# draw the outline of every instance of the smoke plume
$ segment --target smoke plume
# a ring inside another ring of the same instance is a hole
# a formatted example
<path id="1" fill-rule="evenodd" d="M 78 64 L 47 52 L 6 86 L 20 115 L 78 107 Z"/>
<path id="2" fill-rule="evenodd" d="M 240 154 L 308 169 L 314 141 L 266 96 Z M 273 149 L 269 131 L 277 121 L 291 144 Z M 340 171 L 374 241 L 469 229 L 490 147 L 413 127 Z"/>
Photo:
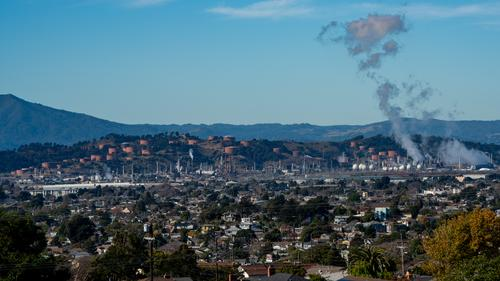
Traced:
<path id="1" fill-rule="evenodd" d="M 409 31 L 403 15 L 383 15 L 373 14 L 363 18 L 341 24 L 335 21 L 323 26 L 317 37 L 318 42 L 341 44 L 345 46 L 349 55 L 356 59 L 358 63 L 358 70 L 377 84 L 376 96 L 379 103 L 379 108 L 391 123 L 393 133 L 396 140 L 407 152 L 414 162 L 421 162 L 426 158 L 417 145 L 411 138 L 402 122 L 402 116 L 414 116 L 427 120 L 435 117 L 440 113 L 439 109 L 429 110 L 425 108 L 426 104 L 435 93 L 435 90 L 425 83 L 415 81 L 410 77 L 407 82 L 402 82 L 400 86 L 386 78 L 382 77 L 377 71 L 381 66 L 384 59 L 389 56 L 396 56 L 400 49 L 400 45 L 395 38 L 399 34 Z M 438 155 L 446 163 L 457 163 L 460 158 L 462 163 L 474 165 L 487 162 L 488 158 L 483 152 L 468 149 L 457 140 L 442 142 Z M 400 105 L 400 99 L 406 100 L 405 106 Z"/>
<path id="2" fill-rule="evenodd" d="M 401 118 L 401 113 L 402 109 L 398 106 L 391 104 L 391 100 L 399 95 L 400 90 L 396 85 L 388 81 L 378 86 L 377 93 L 379 104 L 379 108 L 389 120 L 392 126 L 393 132 L 397 142 L 401 144 L 402 147 L 406 149 L 407 153 L 414 161 L 419 162 L 423 161 L 425 159 L 415 143 L 411 139 L 410 135 L 406 133 L 402 125 Z"/>
<path id="3" fill-rule="evenodd" d="M 489 160 L 488 156 L 484 153 L 480 151 L 469 149 L 462 143 L 454 139 L 441 143 L 439 149 L 439 156 L 445 164 L 462 164 L 471 165 L 488 164 Z"/>
<path id="4" fill-rule="evenodd" d="M 400 87 L 386 79 L 381 77 L 374 69 L 380 68 L 384 58 L 388 56 L 394 56 L 400 51 L 400 44 L 395 40 L 394 36 L 407 31 L 404 17 L 400 15 L 369 15 L 367 17 L 345 23 L 339 31 L 340 26 L 337 22 L 333 22 L 323 27 L 318 36 L 318 40 L 322 42 L 330 41 L 334 43 L 342 42 L 350 55 L 358 60 L 358 68 L 360 72 L 364 72 L 367 77 L 375 81 L 378 85 L 376 93 L 379 103 L 379 108 L 390 121 L 395 138 L 413 160 L 419 162 L 424 159 L 422 154 L 402 125 L 402 118 L 403 108 L 395 103 L 395 99 L 399 98 L 401 93 Z M 421 88 L 417 83 L 407 83 L 402 87 L 404 92 L 411 96 L 411 104 L 416 105 L 419 100 L 429 97 L 432 91 L 427 91 L 420 93 L 417 90 Z"/>

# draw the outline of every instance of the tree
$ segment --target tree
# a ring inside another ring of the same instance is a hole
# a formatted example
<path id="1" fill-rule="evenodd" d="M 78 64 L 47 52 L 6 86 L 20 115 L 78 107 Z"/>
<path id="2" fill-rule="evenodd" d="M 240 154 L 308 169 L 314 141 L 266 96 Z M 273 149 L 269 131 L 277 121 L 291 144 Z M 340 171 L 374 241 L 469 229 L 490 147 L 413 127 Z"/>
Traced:
<path id="1" fill-rule="evenodd" d="M 0 209 L 0 280 L 65 280 L 69 278 L 69 270 L 65 263 L 58 258 L 50 257 L 46 257 L 43 253 L 46 247 L 46 242 L 44 233 L 41 228 L 35 225 L 31 218 L 11 212 L 6 212 Z"/>
<path id="2" fill-rule="evenodd" d="M 142 237 L 135 232 L 122 226 L 114 235 L 113 244 L 104 255 L 101 256 L 94 260 L 92 269 L 90 275 L 92 280 L 100 281 L 101 280 L 105 281 L 110 280 L 133 280 L 137 279 L 137 275 L 138 269 L 146 267 L 145 263 L 148 258 L 145 245 Z"/>
<path id="3" fill-rule="evenodd" d="M 94 235 L 95 230 L 95 226 L 91 220 L 87 217 L 84 217 L 78 214 L 73 216 L 62 224 L 59 230 L 59 234 L 68 238 L 73 242 L 81 242 L 89 238 Z"/>
<path id="4" fill-rule="evenodd" d="M 278 242 L 282 240 L 282 236 L 280 231 L 278 229 L 274 229 L 269 232 L 267 232 L 264 236 L 264 240 L 271 242 Z"/>
<path id="5" fill-rule="evenodd" d="M 355 191 L 353 191 L 348 194 L 348 201 L 351 202 L 356 203 L 361 201 L 361 197 L 359 193 Z"/>
<path id="6" fill-rule="evenodd" d="M 165 275 L 173 277 L 186 277 L 188 276 L 197 279 L 200 273 L 197 263 L 196 255 L 194 251 L 185 245 L 182 245 L 179 249 L 170 255 L 166 253 L 160 252 L 155 252 L 154 256 L 155 266 L 155 274 L 160 275 Z"/>
<path id="7" fill-rule="evenodd" d="M 238 230 L 238 231 L 235 236 L 235 239 L 237 239 L 241 241 L 246 244 L 249 244 L 255 236 L 254 232 L 252 230 L 246 229 L 241 229 L 243 230 Z"/>
<path id="8" fill-rule="evenodd" d="M 340 254 L 339 250 L 331 246 L 327 245 L 317 245 L 307 250 L 304 254 L 304 262 L 309 263 L 317 263 L 322 265 L 326 265 L 345 266 L 345 263 Z"/>
<path id="9" fill-rule="evenodd" d="M 453 281 L 496 281 L 500 279 L 500 257 L 498 257 L 491 259 L 484 256 L 478 256 L 460 263 L 454 269 L 443 276 L 442 280 Z"/>
<path id="10" fill-rule="evenodd" d="M 355 276 L 378 278 L 388 278 L 392 277 L 393 273 L 396 269 L 396 265 L 394 261 L 389 257 L 380 249 L 372 247 L 363 247 L 359 248 L 355 248 L 350 254 L 349 259 L 350 264 L 348 269 L 349 273 Z"/>
<path id="11" fill-rule="evenodd" d="M 488 258 L 495 258 L 500 256 L 498 245 L 500 245 L 500 220 L 493 211 L 486 209 L 477 209 L 472 212 L 460 215 L 446 221 L 434 231 L 432 236 L 423 241 L 423 245 L 429 259 L 424 268 L 432 273 L 438 280 L 446 280 L 445 277 L 457 268 L 457 266 L 471 259 L 481 256 Z"/>
<path id="12" fill-rule="evenodd" d="M 31 198 L 30 203 L 31 207 L 35 208 L 39 208 L 43 207 L 44 203 L 44 199 L 42 194 L 37 194 L 36 196 L 32 197 Z"/>

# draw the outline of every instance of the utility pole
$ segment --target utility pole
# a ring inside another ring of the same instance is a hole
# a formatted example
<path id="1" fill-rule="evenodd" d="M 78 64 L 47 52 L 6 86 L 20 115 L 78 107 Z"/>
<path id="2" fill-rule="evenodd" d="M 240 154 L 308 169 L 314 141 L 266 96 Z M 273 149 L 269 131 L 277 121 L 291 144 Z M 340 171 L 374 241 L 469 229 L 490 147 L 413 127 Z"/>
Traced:
<path id="1" fill-rule="evenodd" d="M 402 276 L 406 275 L 405 274 L 404 257 L 404 249 L 407 247 L 405 246 L 404 245 L 402 232 L 400 232 L 401 245 L 397 247 L 400 249 L 401 257 L 401 268 Z"/>
<path id="2" fill-rule="evenodd" d="M 216 271 L 216 281 L 220 280 L 219 279 L 218 262 L 218 250 L 217 235 L 218 234 L 214 233 L 215 247 L 215 255 Z"/>
<path id="3" fill-rule="evenodd" d="M 150 224 L 144 224 L 144 228 L 143 229 L 145 234 L 147 235 L 143 238 L 148 241 L 149 245 L 150 259 L 149 263 L 150 275 L 150 281 L 153 281 L 154 277 L 153 276 L 153 270 L 154 266 L 153 261 L 153 244 L 154 238 L 152 225 Z"/>
<path id="4" fill-rule="evenodd" d="M 132 162 L 131 169 L 131 180 L 133 184 L 134 182 L 134 165 Z"/>

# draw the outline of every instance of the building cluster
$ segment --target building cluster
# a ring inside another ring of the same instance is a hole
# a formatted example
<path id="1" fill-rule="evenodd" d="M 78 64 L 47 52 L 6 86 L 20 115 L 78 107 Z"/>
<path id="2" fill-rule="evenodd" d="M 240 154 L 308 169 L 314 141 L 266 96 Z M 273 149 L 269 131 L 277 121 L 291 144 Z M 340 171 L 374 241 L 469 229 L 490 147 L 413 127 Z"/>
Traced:
<path id="1" fill-rule="evenodd" d="M 113 244 L 113 236 L 105 230 L 109 225 L 119 223 L 141 227 L 145 224 L 152 225 L 156 237 L 155 250 L 172 253 L 184 244 L 195 251 L 199 265 L 221 264 L 239 268 L 243 280 L 275 280 L 271 279 L 256 279 L 252 274 L 252 267 L 265 266 L 266 270 L 272 269 L 275 276 L 283 265 L 300 265 L 331 280 L 345 279 L 350 249 L 360 245 L 376 245 L 383 248 L 397 260 L 403 260 L 405 269 L 419 265 L 421 250 L 418 246 L 425 234 L 434 228 L 443 216 L 479 207 L 500 208 L 500 183 L 494 174 L 462 174 L 457 176 L 385 176 L 369 177 L 354 175 L 327 178 L 320 176 L 265 179 L 258 177 L 230 178 L 181 176 L 166 179 L 160 183 L 127 182 L 33 186 L 28 182 L 18 181 L 3 189 L 6 195 L 2 202 L 3 207 L 29 209 L 34 214 L 43 214 L 48 219 L 37 222 L 44 225 L 51 253 L 77 260 L 83 257 L 103 255 Z M 90 242 L 78 243 L 60 235 L 60 224 L 77 214 L 90 219 L 96 227 Z M 330 265 L 314 258 L 314 253 L 322 247 L 336 250 Z M 146 141 L 136 146 L 148 146 Z M 401 258 L 401 246 L 405 249 Z M 327 266 L 319 271 L 318 266 Z M 234 141 L 224 137 L 223 141 Z"/>

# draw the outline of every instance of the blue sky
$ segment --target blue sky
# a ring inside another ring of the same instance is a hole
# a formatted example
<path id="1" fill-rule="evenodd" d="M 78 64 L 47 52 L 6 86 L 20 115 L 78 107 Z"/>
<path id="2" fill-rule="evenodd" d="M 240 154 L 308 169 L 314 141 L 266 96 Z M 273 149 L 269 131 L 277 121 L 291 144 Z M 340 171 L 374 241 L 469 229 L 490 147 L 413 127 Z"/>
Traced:
<path id="1" fill-rule="evenodd" d="M 333 20 L 345 22 L 372 14 L 404 14 L 409 30 L 396 38 L 402 47 L 398 55 L 387 59 L 380 70 L 383 75 L 397 81 L 404 81 L 411 76 L 432 86 L 438 93 L 429 102 L 429 107 L 441 109 L 441 119 L 449 119 L 449 112 L 456 119 L 500 119 L 499 65 L 500 61 L 500 1 L 358 1 L 324 0 L 163 0 L 1 0 L 0 8 L 0 93 L 11 93 L 31 101 L 116 121 L 130 123 L 261 123 L 265 122 L 331 124 L 359 124 L 383 120 L 374 93 L 376 85 L 357 71 L 357 62 L 350 57 L 343 46 L 319 43 L 315 38 L 323 25 Z"/>

